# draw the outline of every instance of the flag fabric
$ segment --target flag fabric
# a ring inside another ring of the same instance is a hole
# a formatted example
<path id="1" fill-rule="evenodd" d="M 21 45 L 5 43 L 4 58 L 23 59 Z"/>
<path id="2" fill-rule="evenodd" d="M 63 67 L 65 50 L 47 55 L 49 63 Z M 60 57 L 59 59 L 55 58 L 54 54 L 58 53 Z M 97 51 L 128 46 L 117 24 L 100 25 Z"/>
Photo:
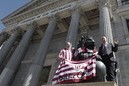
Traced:
<path id="1" fill-rule="evenodd" d="M 59 58 L 63 59 L 72 60 L 72 53 L 70 49 L 65 49 L 65 48 L 61 50 L 59 54 Z"/>
<path id="2" fill-rule="evenodd" d="M 98 54 L 97 50 L 93 49 L 95 50 L 93 50 L 86 48 L 79 48 L 75 51 L 74 56 L 75 58 L 79 53 L 84 52 L 85 52 L 86 55 L 87 53 L 87 58 L 88 58 L 94 55 L 97 56 Z"/>
<path id="3" fill-rule="evenodd" d="M 65 84 L 79 82 L 86 80 L 92 79 L 91 78 L 96 76 L 96 56 L 93 56 L 85 60 L 81 61 L 76 61 L 62 60 L 59 65 L 54 76 L 53 81 L 52 79 L 52 84 Z"/>

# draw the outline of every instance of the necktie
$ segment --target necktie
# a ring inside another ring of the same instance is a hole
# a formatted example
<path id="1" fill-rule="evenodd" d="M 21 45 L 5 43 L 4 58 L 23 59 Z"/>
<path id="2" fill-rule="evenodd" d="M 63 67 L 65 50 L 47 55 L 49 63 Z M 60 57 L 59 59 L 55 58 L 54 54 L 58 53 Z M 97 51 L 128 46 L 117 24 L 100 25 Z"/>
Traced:
<path id="1" fill-rule="evenodd" d="M 103 53 L 106 54 L 107 54 L 107 52 L 106 45 L 103 45 Z"/>

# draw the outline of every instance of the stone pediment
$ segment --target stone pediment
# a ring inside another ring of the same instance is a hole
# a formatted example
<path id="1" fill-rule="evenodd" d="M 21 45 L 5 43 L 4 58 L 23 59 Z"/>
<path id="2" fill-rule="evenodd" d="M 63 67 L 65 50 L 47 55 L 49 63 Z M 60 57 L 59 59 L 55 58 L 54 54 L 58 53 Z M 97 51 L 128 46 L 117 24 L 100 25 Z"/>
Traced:
<path id="1" fill-rule="evenodd" d="M 21 7 L 12 13 L 10 14 L 6 17 L 2 19 L 2 21 L 7 19 L 11 17 L 13 17 L 26 12 L 30 10 L 34 9 L 40 6 L 49 2 L 50 1 L 52 0 L 31 0 L 31 1 Z"/>
<path id="2" fill-rule="evenodd" d="M 33 1 L 26 4 L 30 4 L 25 7 L 23 6 L 23 7 L 20 8 L 19 7 L 18 11 L 16 11 L 3 19 L 2 20 L 3 23 L 6 27 L 11 26 L 17 25 L 18 23 L 22 21 L 38 15 L 42 13 L 46 12 L 53 9 L 64 5 L 74 1 L 75 0 L 63 0 L 65 1 L 59 0 L 37 0 L 39 1 L 43 2 L 41 3 L 36 0 L 33 2 Z M 25 9 L 21 9 L 23 8 L 24 7 L 24 8 Z M 35 5 L 33 4 L 36 3 Z"/>

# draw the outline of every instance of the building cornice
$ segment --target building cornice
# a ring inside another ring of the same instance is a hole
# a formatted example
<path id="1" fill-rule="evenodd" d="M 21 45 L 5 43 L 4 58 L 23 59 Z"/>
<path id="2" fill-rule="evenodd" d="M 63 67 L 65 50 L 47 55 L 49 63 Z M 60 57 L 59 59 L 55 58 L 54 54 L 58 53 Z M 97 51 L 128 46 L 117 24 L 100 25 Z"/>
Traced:
<path id="1" fill-rule="evenodd" d="M 12 25 L 26 19 L 30 17 L 35 16 L 39 14 L 48 11 L 46 10 L 51 10 L 52 9 L 63 5 L 74 1 L 75 0 L 52 0 L 48 3 L 46 3 L 40 6 L 34 8 L 25 12 L 15 16 L 11 17 L 7 19 L 1 21 L 6 25 L 4 26 Z"/>
<path id="2" fill-rule="evenodd" d="M 27 30 L 27 26 L 25 26 L 29 23 L 33 23 L 32 22 L 36 21 L 39 26 L 42 25 L 44 25 L 48 23 L 49 21 L 49 17 L 56 14 L 56 15 L 60 15 L 58 16 L 62 19 L 70 16 L 71 15 L 70 12 L 71 14 L 71 9 L 76 8 L 76 6 L 81 5 L 79 6 L 83 12 L 90 11 L 88 10 L 96 9 L 98 5 L 97 4 L 96 0 L 75 0 L 77 1 L 73 0 L 55 0 L 55 1 L 50 3 L 47 5 L 40 6 L 36 8 L 35 8 L 32 10 L 30 10 L 25 13 L 23 13 L 14 17 L 10 18 L 10 20 L 6 20 L 5 22 L 14 21 L 16 22 L 12 22 L 9 26 L 9 24 L 7 24 L 5 29 L 4 30 L 5 32 L 9 32 L 15 28 L 18 27 L 22 28 L 26 28 Z M 32 11 L 33 13 L 32 15 L 26 15 L 30 13 L 31 14 Z M 22 19 L 19 21 L 18 22 L 18 18 L 19 20 L 21 17 Z M 38 12 L 38 13 L 35 12 L 39 11 Z M 23 17 L 25 18 L 22 18 L 22 17 Z"/>
<path id="3" fill-rule="evenodd" d="M 18 9 L 16 10 L 12 13 L 0 20 L 2 20 L 3 21 L 15 15 L 29 6 L 34 3 L 36 2 L 33 0 L 29 2 L 24 5 Z"/>
<path id="4" fill-rule="evenodd" d="M 25 12 L 39 6 L 43 4 L 49 3 L 49 2 L 53 0 L 32 0 L 30 1 L 15 11 L 4 18 L 1 20 L 3 21 L 9 18 L 17 15 Z"/>

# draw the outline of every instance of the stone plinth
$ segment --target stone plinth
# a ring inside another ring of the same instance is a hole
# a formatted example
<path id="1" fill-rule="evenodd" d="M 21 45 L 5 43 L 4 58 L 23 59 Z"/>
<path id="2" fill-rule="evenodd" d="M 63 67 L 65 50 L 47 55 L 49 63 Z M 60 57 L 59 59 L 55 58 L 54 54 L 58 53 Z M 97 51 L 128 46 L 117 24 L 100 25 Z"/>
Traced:
<path id="1" fill-rule="evenodd" d="M 80 83 L 76 84 L 78 83 L 74 84 L 65 84 L 53 85 L 41 85 L 44 86 L 115 86 L 114 83 L 115 82 L 95 82 L 91 83 Z"/>

